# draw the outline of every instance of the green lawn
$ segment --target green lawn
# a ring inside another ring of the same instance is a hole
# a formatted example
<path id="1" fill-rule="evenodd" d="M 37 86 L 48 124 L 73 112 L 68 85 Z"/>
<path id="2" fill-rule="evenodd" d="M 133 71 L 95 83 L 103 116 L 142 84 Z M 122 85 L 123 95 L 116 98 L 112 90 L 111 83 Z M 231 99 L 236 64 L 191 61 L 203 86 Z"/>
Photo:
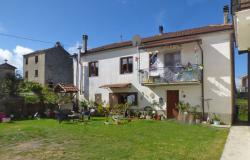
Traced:
<path id="1" fill-rule="evenodd" d="M 228 133 L 228 129 L 223 129 L 215 128 L 199 125 L 180 124 L 172 121 L 154 121 L 138 120 L 122 125 L 104 125 L 103 119 L 97 118 L 91 121 L 87 124 L 75 123 L 68 123 L 64 122 L 61 124 L 54 120 L 30 120 L 13 122 L 4 124 L 0 122 L 0 159 L 8 160 L 9 159 L 37 160 L 42 159 L 61 160 L 88 159 L 92 160 L 97 159 L 112 159 L 116 160 L 125 159 L 134 159 L 153 160 L 160 159 L 164 160 L 168 159 L 175 160 L 185 159 L 198 160 L 215 160 L 220 158 Z"/>

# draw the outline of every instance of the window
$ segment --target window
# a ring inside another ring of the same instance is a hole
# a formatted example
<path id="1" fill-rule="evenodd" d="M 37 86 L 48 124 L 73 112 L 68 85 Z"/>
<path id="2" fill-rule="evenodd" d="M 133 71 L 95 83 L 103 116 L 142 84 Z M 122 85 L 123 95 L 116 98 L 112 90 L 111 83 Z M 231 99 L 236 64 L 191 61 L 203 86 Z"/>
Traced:
<path id="1" fill-rule="evenodd" d="M 149 57 L 149 68 L 152 69 L 156 69 L 157 67 L 157 53 L 153 54 L 150 54 Z"/>
<path id="2" fill-rule="evenodd" d="M 38 70 L 35 70 L 35 77 L 38 77 Z"/>
<path id="3" fill-rule="evenodd" d="M 54 84 L 51 80 L 48 84 L 48 88 L 53 89 L 54 85 Z"/>
<path id="4" fill-rule="evenodd" d="M 38 63 L 38 56 L 35 56 L 35 63 Z"/>
<path id="5" fill-rule="evenodd" d="M 95 103 L 100 104 L 102 101 L 102 94 L 95 94 Z"/>
<path id="6" fill-rule="evenodd" d="M 25 58 L 26 64 L 27 66 L 28 63 L 28 57 Z"/>
<path id="7" fill-rule="evenodd" d="M 98 62 L 96 61 L 94 62 L 90 62 L 89 65 L 89 77 L 99 76 L 98 75 Z"/>
<path id="8" fill-rule="evenodd" d="M 179 66 L 181 63 L 181 56 L 180 52 L 176 52 L 174 53 L 168 53 L 164 55 L 165 67 L 172 67 Z"/>
<path id="9" fill-rule="evenodd" d="M 128 73 L 132 73 L 133 71 L 133 57 L 124 57 L 126 58 L 121 58 L 120 61 L 120 73 L 123 74 Z"/>
<path id="10" fill-rule="evenodd" d="M 119 104 L 123 104 L 128 103 L 130 105 L 134 106 L 138 104 L 137 101 L 137 93 L 115 93 L 114 96 L 116 97 L 118 105 Z"/>
<path id="11" fill-rule="evenodd" d="M 28 79 L 28 71 L 26 71 L 25 74 L 25 78 Z"/>

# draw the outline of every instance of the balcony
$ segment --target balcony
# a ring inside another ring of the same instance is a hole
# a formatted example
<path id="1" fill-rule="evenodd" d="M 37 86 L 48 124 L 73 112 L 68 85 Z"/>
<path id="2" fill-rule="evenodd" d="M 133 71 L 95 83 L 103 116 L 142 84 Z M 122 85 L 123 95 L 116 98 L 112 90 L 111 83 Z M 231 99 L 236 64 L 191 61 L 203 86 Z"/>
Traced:
<path id="1" fill-rule="evenodd" d="M 199 84 L 201 80 L 201 72 L 202 68 L 201 65 L 192 64 L 194 65 L 188 64 L 190 65 L 182 66 L 166 67 L 156 68 L 144 69 L 140 70 L 140 80 L 141 84 L 146 86 L 159 85 L 172 85 L 191 84 Z"/>
<path id="2" fill-rule="evenodd" d="M 250 0 L 232 0 L 231 4 L 232 6 L 231 5 L 232 9 L 232 13 L 234 16 L 235 12 L 236 12 L 246 9 L 250 8 Z"/>

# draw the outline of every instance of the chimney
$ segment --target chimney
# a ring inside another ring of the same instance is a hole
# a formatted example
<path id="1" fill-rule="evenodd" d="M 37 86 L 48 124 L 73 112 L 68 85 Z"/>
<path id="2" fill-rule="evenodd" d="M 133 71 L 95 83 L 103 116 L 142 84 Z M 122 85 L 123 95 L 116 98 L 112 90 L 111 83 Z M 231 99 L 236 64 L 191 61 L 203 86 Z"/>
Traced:
<path id="1" fill-rule="evenodd" d="M 82 36 L 83 42 L 83 52 L 86 53 L 87 51 L 87 46 L 88 42 L 87 44 L 88 40 L 88 35 L 84 35 Z"/>
<path id="2" fill-rule="evenodd" d="M 57 47 L 61 47 L 61 44 L 58 40 L 55 45 Z"/>
<path id="3" fill-rule="evenodd" d="M 161 24 L 159 27 L 159 32 L 161 36 L 164 32 L 164 28 Z"/>
<path id="4" fill-rule="evenodd" d="M 228 24 L 229 22 L 229 6 L 227 5 L 223 7 L 224 19 L 224 24 Z"/>

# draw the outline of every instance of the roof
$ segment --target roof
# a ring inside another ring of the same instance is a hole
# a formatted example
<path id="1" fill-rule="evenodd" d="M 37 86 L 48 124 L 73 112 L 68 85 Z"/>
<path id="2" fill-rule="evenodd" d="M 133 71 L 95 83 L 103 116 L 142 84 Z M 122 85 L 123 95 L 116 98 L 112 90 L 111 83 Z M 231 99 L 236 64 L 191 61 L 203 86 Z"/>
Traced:
<path id="1" fill-rule="evenodd" d="M 32 55 L 39 54 L 43 54 L 43 53 L 47 54 L 55 52 L 59 50 L 62 50 L 69 55 L 71 55 L 60 45 L 56 45 L 56 46 L 49 48 L 41 50 L 39 50 L 32 52 L 28 54 L 22 55 L 25 57 Z"/>
<path id="2" fill-rule="evenodd" d="M 16 67 L 11 65 L 7 63 L 4 63 L 0 65 L 0 69 L 11 69 L 15 70 L 16 68 Z"/>
<path id="3" fill-rule="evenodd" d="M 100 86 L 100 88 L 127 88 L 131 86 L 131 83 L 120 83 L 118 84 L 109 84 Z"/>
<path id="4" fill-rule="evenodd" d="M 62 93 L 75 93 L 79 91 L 77 87 L 72 84 L 66 84 L 60 83 L 56 85 L 54 89 L 55 92 Z"/>
<path id="5" fill-rule="evenodd" d="M 180 38 L 176 38 L 163 40 L 155 43 L 151 43 L 147 45 L 140 46 L 139 48 L 142 49 L 151 48 L 163 46 L 172 45 L 184 44 L 185 43 L 198 42 L 202 41 L 201 39 L 196 37 L 191 37 L 192 36 L 188 37 L 184 38 L 186 39 Z"/>
<path id="6" fill-rule="evenodd" d="M 212 25 L 196 28 L 190 29 L 174 32 L 165 33 L 161 35 L 157 35 L 149 37 L 143 38 L 142 41 L 142 45 L 149 45 L 153 43 L 160 43 L 168 40 L 171 41 L 172 39 L 179 38 L 179 40 L 184 40 L 188 38 L 190 38 L 190 36 L 198 38 L 198 35 L 222 31 L 231 30 L 233 29 L 233 25 L 229 24 L 223 24 L 221 25 Z M 95 48 L 89 50 L 85 53 L 82 53 L 82 55 L 108 50 L 115 49 L 119 48 L 132 46 L 132 41 L 124 41 L 126 42 L 114 43 L 110 44 Z"/>

